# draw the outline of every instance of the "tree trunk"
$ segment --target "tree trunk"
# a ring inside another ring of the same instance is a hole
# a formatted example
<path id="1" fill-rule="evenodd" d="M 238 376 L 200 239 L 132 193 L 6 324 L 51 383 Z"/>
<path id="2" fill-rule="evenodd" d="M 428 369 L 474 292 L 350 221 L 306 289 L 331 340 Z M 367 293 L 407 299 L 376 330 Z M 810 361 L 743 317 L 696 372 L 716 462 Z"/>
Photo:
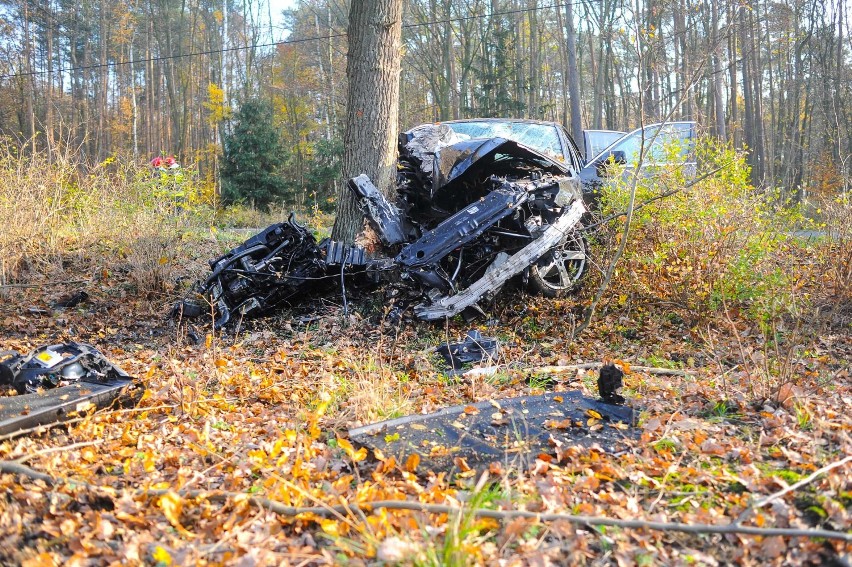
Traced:
<path id="1" fill-rule="evenodd" d="M 557 25 L 560 32 L 559 36 L 564 42 L 564 46 L 558 50 L 560 61 L 560 69 L 562 76 L 560 83 L 561 101 L 561 116 L 560 120 L 562 125 L 567 128 L 569 127 L 568 94 L 568 68 L 566 50 L 567 52 L 567 40 L 565 40 L 563 19 L 561 11 L 558 7 L 555 11 L 557 20 Z M 592 76 L 594 81 L 594 63 L 592 69 Z"/>
<path id="2" fill-rule="evenodd" d="M 48 152 L 48 159 L 53 160 L 54 138 L 54 103 L 53 99 L 54 77 L 53 67 L 54 45 L 54 35 L 56 18 L 53 13 L 52 2 L 46 2 L 47 10 L 46 38 L 47 44 L 46 49 L 47 75 L 45 89 L 45 104 L 46 108 L 45 127 L 46 141 Z"/>
<path id="3" fill-rule="evenodd" d="M 753 63 L 750 58 L 752 54 L 746 7 L 740 7 L 739 12 L 740 19 L 739 23 L 742 60 L 743 103 L 744 109 L 744 140 L 748 148 L 748 162 L 752 169 L 751 174 L 752 184 L 756 187 L 759 183 L 759 157 L 756 152 L 755 143 L 754 113 L 752 69 Z"/>
<path id="4" fill-rule="evenodd" d="M 28 135 L 32 153 L 35 154 L 37 149 L 36 142 L 36 138 L 37 132 L 34 107 L 35 89 L 34 71 L 32 61 L 32 56 L 30 26 L 29 2 L 25 0 L 23 7 L 24 35 L 25 46 L 24 48 L 25 74 L 26 90 L 24 96 L 29 130 Z"/>
<path id="5" fill-rule="evenodd" d="M 348 98 L 342 167 L 343 183 L 339 184 L 337 217 L 332 231 L 332 239 L 351 243 L 362 226 L 362 216 L 344 181 L 365 172 L 385 195 L 390 194 L 394 185 L 396 169 L 396 144 L 398 129 L 399 84 L 401 53 L 402 0 L 352 0 L 348 28 L 349 48 L 347 66 Z"/>
<path id="6" fill-rule="evenodd" d="M 714 0 L 711 7 L 712 13 L 711 19 L 712 23 L 712 28 L 711 45 L 713 53 L 712 57 L 713 79 L 714 114 L 715 122 L 715 135 L 724 142 L 727 138 L 726 133 L 723 99 L 723 81 L 721 61 L 721 40 L 719 36 L 719 9 L 718 0 Z"/>
<path id="7" fill-rule="evenodd" d="M 752 77 L 754 83 L 753 88 L 753 120 L 754 134 L 753 138 L 755 159 L 755 177 L 760 187 L 766 184 L 766 169 L 765 165 L 766 157 L 762 99 L 763 95 L 763 67 L 761 57 L 760 30 L 755 24 L 755 12 L 749 12 L 749 24 L 750 34 L 748 49 L 753 50 L 754 54 L 750 61 L 753 68 Z M 759 9 L 760 4 L 756 3 L 755 10 Z"/>
<path id="8" fill-rule="evenodd" d="M 570 1 L 566 6 L 567 44 L 568 76 L 569 95 L 571 108 L 571 133 L 574 139 L 578 143 L 582 143 L 583 135 L 581 117 L 580 90 L 579 87 L 579 75 L 577 67 L 577 58 L 576 31 L 574 27 L 574 20 L 573 5 Z"/>
<path id="9" fill-rule="evenodd" d="M 735 32 L 736 27 L 737 7 L 732 5 L 728 17 L 729 24 L 728 43 L 728 55 L 730 74 L 730 95 L 729 99 L 730 109 L 730 121 L 728 131 L 728 135 L 735 147 L 740 147 L 741 141 L 741 134 L 742 129 L 738 119 L 738 95 L 737 62 L 738 58 L 737 49 L 737 35 Z"/>

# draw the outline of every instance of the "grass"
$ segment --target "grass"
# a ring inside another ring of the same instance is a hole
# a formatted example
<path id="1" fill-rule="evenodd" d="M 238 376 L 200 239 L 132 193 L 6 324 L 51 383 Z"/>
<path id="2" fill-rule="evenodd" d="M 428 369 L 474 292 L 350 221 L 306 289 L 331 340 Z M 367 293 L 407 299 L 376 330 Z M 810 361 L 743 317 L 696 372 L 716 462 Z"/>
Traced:
<path id="1" fill-rule="evenodd" d="M 341 409 L 351 413 L 355 420 L 365 423 L 390 419 L 407 415 L 412 409 L 409 391 L 410 378 L 407 373 L 395 371 L 374 357 L 367 357 L 350 361 L 348 365 L 349 375 L 341 389 L 335 392 L 340 399 Z"/>
<path id="2" fill-rule="evenodd" d="M 0 284 L 30 281 L 44 276 L 61 274 L 69 259 L 110 259 L 127 267 L 136 286 L 143 292 L 169 291 L 176 274 L 182 271 L 190 243 L 217 242 L 217 249 L 226 250 L 246 238 L 214 227 L 230 228 L 237 227 L 259 228 L 288 219 L 289 210 L 264 212 L 244 207 L 219 208 L 215 206 L 214 189 L 190 166 L 173 173 L 164 173 L 149 167 L 146 163 L 125 157 L 111 157 L 99 163 L 88 163 L 72 151 L 28 154 L 7 140 L 0 139 L 0 219 L 5 227 L 0 232 Z M 321 236 L 328 234 L 334 217 L 316 210 L 300 216 Z"/>

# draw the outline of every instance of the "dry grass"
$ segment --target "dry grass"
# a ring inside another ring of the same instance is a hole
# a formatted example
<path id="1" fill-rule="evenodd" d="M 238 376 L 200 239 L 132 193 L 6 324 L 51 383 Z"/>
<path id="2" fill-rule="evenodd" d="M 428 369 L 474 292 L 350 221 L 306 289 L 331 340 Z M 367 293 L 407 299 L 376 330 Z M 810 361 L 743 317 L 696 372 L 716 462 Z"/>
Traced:
<path id="1" fill-rule="evenodd" d="M 835 306 L 848 308 L 852 303 L 852 196 L 847 194 L 826 198 L 820 203 L 819 213 L 822 218 L 821 228 L 826 234 L 826 239 L 822 242 L 819 269 L 823 272 L 826 284 L 824 288 L 826 302 Z"/>
<path id="2" fill-rule="evenodd" d="M 61 273 L 69 257 L 89 257 L 108 262 L 126 262 L 134 280 L 145 291 L 163 290 L 174 266 L 175 243 L 183 231 L 202 224 L 206 220 L 194 203 L 188 211 L 169 195 L 175 184 L 164 184 L 155 171 L 140 161 L 110 159 L 88 166 L 73 153 L 23 155 L 16 146 L 0 142 L 0 221 L 5 229 L 0 233 L 0 284 L 29 281 L 48 274 Z M 180 183 L 183 194 L 195 189 L 197 181 L 188 173 Z"/>

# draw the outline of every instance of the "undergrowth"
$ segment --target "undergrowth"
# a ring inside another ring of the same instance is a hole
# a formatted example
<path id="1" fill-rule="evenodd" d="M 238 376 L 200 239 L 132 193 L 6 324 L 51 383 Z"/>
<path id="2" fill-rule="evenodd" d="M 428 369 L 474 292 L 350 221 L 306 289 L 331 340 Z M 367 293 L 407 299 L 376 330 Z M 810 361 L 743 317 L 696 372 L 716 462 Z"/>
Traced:
<path id="1" fill-rule="evenodd" d="M 813 262 L 808 262 L 819 277 L 821 285 L 815 291 L 815 300 L 820 308 L 826 308 L 842 321 L 852 321 L 852 194 L 846 193 L 838 195 L 822 196 L 817 201 L 817 227 L 819 236 L 815 246 L 816 254 Z"/>
<path id="2" fill-rule="evenodd" d="M 712 140 L 704 139 L 696 147 L 697 159 L 703 171 L 721 170 L 681 191 L 643 206 L 635 213 L 620 275 L 620 289 L 627 289 L 650 300 L 673 304 L 684 309 L 694 325 L 705 321 L 712 315 L 721 312 L 723 304 L 746 310 L 753 319 L 768 325 L 775 317 L 796 312 L 800 304 L 794 294 L 799 273 L 790 269 L 798 260 L 797 252 L 788 245 L 789 234 L 801 216 L 795 206 L 777 206 L 772 196 L 755 190 L 749 183 L 750 173 L 743 154 Z M 681 169 L 660 169 L 654 178 L 641 179 L 637 188 L 636 203 L 640 204 L 687 183 Z M 604 197 L 604 212 L 624 210 L 629 196 L 627 180 L 611 185 Z"/>
<path id="3" fill-rule="evenodd" d="M 64 262 L 70 257 L 96 256 L 105 259 L 118 259 L 126 262 L 137 285 L 152 291 L 160 290 L 171 273 L 175 260 L 175 245 L 187 231 L 210 224 L 213 210 L 205 196 L 206 189 L 191 169 L 163 172 L 131 159 L 109 159 L 87 167 L 82 166 L 80 157 L 70 152 L 23 154 L 13 145 L 0 141 L 0 219 L 5 227 L 0 237 L 0 284 L 23 281 L 45 274 L 63 270 Z"/>
<path id="4" fill-rule="evenodd" d="M 716 141 L 703 138 L 695 148 L 699 171 L 717 171 L 691 183 L 679 168 L 656 168 L 654 177 L 640 179 L 636 191 L 637 208 L 628 235 L 629 241 L 612 285 L 614 305 L 654 305 L 678 314 L 694 334 L 700 335 L 710 352 L 722 337 L 733 337 L 739 347 L 736 370 L 745 397 L 756 401 L 776 396 L 781 388 L 798 380 L 798 372 L 792 363 L 812 337 L 805 335 L 816 308 L 848 309 L 852 295 L 852 215 L 848 201 L 836 198 L 824 203 L 821 226 L 805 217 L 801 206 L 781 199 L 781 193 L 753 188 L 744 154 Z M 629 180 L 625 178 L 610 185 L 603 197 L 604 215 L 626 209 L 629 196 Z M 815 241 L 799 238 L 803 228 L 825 236 Z M 747 336 L 758 336 L 761 349 L 744 347 Z M 614 241 L 622 236 L 623 223 L 611 228 Z M 669 191 L 674 194 L 653 201 Z"/>
<path id="5" fill-rule="evenodd" d="M 119 265 L 130 273 L 131 279 L 141 293 L 167 291 L 182 270 L 182 260 L 190 243 L 215 237 L 214 226 L 258 229 L 287 219 L 290 211 L 283 208 L 266 214 L 244 206 L 222 209 L 216 206 L 215 187 L 191 165 L 156 169 L 144 161 L 127 156 L 115 156 L 98 163 L 90 163 L 71 150 L 28 154 L 8 140 L 0 140 L 0 220 L 5 228 L 0 234 L 0 285 L 27 282 L 49 274 L 61 276 L 70 259 L 96 261 L 96 272 L 107 271 Z M 300 221 L 316 227 L 320 238 L 331 225 L 328 215 L 317 209 L 298 215 Z"/>

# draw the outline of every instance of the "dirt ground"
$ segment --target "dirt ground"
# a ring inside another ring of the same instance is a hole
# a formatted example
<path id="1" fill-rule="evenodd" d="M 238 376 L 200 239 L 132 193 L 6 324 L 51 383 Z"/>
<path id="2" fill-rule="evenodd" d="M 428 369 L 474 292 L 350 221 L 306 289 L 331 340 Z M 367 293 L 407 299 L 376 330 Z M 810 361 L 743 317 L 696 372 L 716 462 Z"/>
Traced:
<path id="1" fill-rule="evenodd" d="M 850 513 L 852 434 L 851 327 L 791 322 L 777 340 L 767 341 L 756 324 L 738 312 L 710 315 L 697 323 L 676 307 L 613 295 L 585 334 L 571 343 L 572 323 L 588 302 L 590 291 L 563 300 L 546 300 L 517 290 L 502 293 L 485 322 L 436 324 L 408 321 L 395 328 L 385 321 L 380 293 L 352 299 L 353 312 L 345 319 L 336 296 L 315 303 L 317 318 L 299 321 L 304 311 L 285 311 L 217 334 L 204 322 L 189 330 L 166 317 L 176 293 L 141 293 L 124 269 L 77 261 L 32 287 L 5 287 L 0 305 L 0 349 L 24 352 L 46 344 L 70 341 L 91 343 L 138 381 L 140 402 L 75 418 L 67 425 L 0 440 L 0 460 L 21 465 L 0 475 L 0 563 L 12 565 L 166 565 L 455 564 L 532 565 L 563 564 L 848 564 L 850 560 Z M 626 450 L 612 455 L 599 448 L 560 447 L 527 460 L 527 468 L 510 459 L 492 465 L 485 477 L 464 469 L 456 476 L 424 468 L 415 454 L 403 461 L 354 446 L 345 438 L 350 427 L 444 407 L 523 395 L 574 390 L 595 396 L 595 370 L 539 371 L 541 367 L 612 361 L 626 370 L 624 395 L 640 415 L 638 439 Z M 474 509 L 580 515 L 652 522 L 727 525 L 738 519 L 743 527 L 842 531 L 847 539 L 772 535 L 687 533 L 670 529 L 595 526 L 560 518 L 482 517 Z M 500 371 L 490 376 L 450 376 L 433 349 L 443 341 L 458 339 L 472 326 L 501 341 Z M 379 499 L 449 506 L 462 512 L 369 509 Z M 57 299 L 84 288 L 91 298 L 73 309 L 52 309 Z M 674 374 L 655 374 L 633 370 L 637 366 L 680 370 Z M 269 500 L 294 509 L 270 511 Z M 29 472 L 48 474 L 52 483 Z"/>

